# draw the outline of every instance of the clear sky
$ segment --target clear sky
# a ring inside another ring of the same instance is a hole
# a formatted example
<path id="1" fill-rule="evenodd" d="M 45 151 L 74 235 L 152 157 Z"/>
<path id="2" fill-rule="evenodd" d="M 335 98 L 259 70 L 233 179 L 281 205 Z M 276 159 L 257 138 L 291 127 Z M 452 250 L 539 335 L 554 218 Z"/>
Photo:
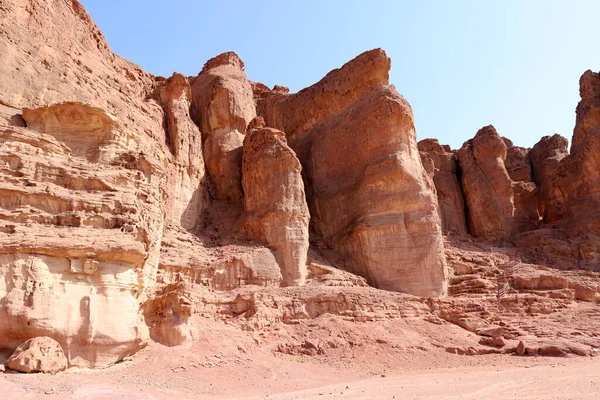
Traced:
<path id="1" fill-rule="evenodd" d="M 234 51 L 244 60 L 249 78 L 269 85 L 280 84 L 297 91 L 316 82 L 332 69 L 340 66 L 365 50 L 382 47 L 392 59 L 391 82 L 411 103 L 415 115 L 418 139 L 433 137 L 456 148 L 473 136 L 480 127 L 493 123 L 500 134 L 511 139 L 518 145 L 531 146 L 542 136 L 557 133 L 571 139 L 575 118 L 575 108 L 579 99 L 578 79 L 586 69 L 600 70 L 600 0 L 278 0 L 125 0 L 121 1 L 81 0 L 108 40 L 114 52 L 136 63 L 155 75 L 169 76 L 175 71 L 195 76 L 209 58 L 226 51 Z"/>

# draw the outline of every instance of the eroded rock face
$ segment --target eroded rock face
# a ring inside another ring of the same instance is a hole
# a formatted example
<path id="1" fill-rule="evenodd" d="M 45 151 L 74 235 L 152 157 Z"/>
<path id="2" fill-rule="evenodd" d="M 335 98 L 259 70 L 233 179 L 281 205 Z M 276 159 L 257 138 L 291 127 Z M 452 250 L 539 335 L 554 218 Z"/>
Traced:
<path id="1" fill-rule="evenodd" d="M 421 162 L 416 143 L 412 112 L 406 100 L 388 85 L 389 59 L 381 49 L 364 53 L 337 70 L 332 71 L 318 83 L 295 94 L 266 93 L 258 104 L 259 112 L 269 125 L 285 131 L 291 148 L 296 152 L 303 166 L 313 229 L 331 246 L 346 255 L 349 269 L 366 278 L 376 287 L 427 296 L 437 296 L 445 292 L 446 271 L 437 201 Z"/>
<path id="2" fill-rule="evenodd" d="M 192 85 L 192 92 L 191 115 L 200 128 L 204 136 L 204 157 L 208 173 L 214 185 L 214 197 L 221 200 L 226 200 L 231 203 L 241 203 L 243 198 L 241 186 L 241 167 L 243 136 L 249 123 L 256 115 L 252 86 L 246 76 L 243 63 L 235 53 L 229 52 L 220 55 L 208 61 Z"/>
<path id="3" fill-rule="evenodd" d="M 456 234 L 463 235 L 467 233 L 465 210 L 464 197 L 461 185 L 457 175 L 458 169 L 457 160 L 453 152 L 448 151 L 435 139 L 425 139 L 418 143 L 419 151 L 426 154 L 431 159 L 433 166 L 431 173 L 437 193 L 443 232 L 447 234 L 451 232 Z"/>
<path id="4" fill-rule="evenodd" d="M 565 158 L 568 154 L 568 140 L 557 134 L 553 134 L 555 135 L 542 137 L 539 142 L 534 145 L 530 152 L 533 171 L 533 178 L 538 187 L 542 188 L 548 178 L 558 166 L 561 160 Z"/>
<path id="5" fill-rule="evenodd" d="M 203 222 L 203 213 L 207 206 L 208 196 L 205 178 L 205 167 L 202 152 L 202 143 L 201 134 L 198 128 L 191 119 L 189 112 L 190 106 L 191 91 L 188 81 L 183 75 L 176 73 L 173 76 L 160 84 L 156 94 L 165 111 L 165 118 L 168 144 L 174 160 L 169 164 L 167 173 L 169 177 L 168 181 L 170 186 L 166 193 L 169 197 L 166 208 L 166 220 L 189 230 L 193 231 L 202 226 Z"/>
<path id="6" fill-rule="evenodd" d="M 595 234 L 600 233 L 600 215 L 599 211 L 600 195 L 596 189 L 600 183 L 600 75 L 587 70 L 580 79 L 580 90 L 581 100 L 577 107 L 577 118 L 573 136 L 573 142 L 570 154 L 561 160 L 558 166 L 547 180 L 548 187 L 545 200 L 546 205 L 544 217 L 547 222 L 560 222 L 563 227 L 573 234 L 591 232 Z"/>
<path id="7" fill-rule="evenodd" d="M 49 337 L 37 337 L 28 340 L 19 346 L 4 365 L 9 368 L 16 371 L 27 373 L 37 373 L 37 372 L 54 374 L 65 370 L 68 366 L 66 357 L 59 343 Z"/>
<path id="8" fill-rule="evenodd" d="M 276 258 L 280 266 L 284 284 L 296 286 L 304 284 L 307 273 L 306 261 L 309 244 L 308 236 L 309 214 L 301 173 L 302 167 L 293 150 L 288 146 L 284 133 L 271 128 L 258 128 L 250 131 L 245 138 L 243 150 L 242 184 L 244 192 L 244 201 L 245 219 L 243 229 L 251 239 L 264 243 L 275 252 Z"/>
<path id="9" fill-rule="evenodd" d="M 468 209 L 468 222 L 470 231 L 473 235 L 496 239 L 505 239 L 510 235 L 512 219 L 514 212 L 514 197 L 510 177 L 507 172 L 504 164 L 507 153 L 506 145 L 493 126 L 487 126 L 478 131 L 475 137 L 471 140 L 467 141 L 457 153 L 462 173 L 462 185 Z"/>
<path id="10" fill-rule="evenodd" d="M 577 116 L 570 155 L 561 160 L 558 166 L 549 177 L 546 182 L 547 187 L 543 194 L 542 201 L 545 205 L 544 212 L 544 221 L 558 225 L 573 237 L 582 265 L 597 269 L 600 265 L 600 193 L 597 189 L 600 185 L 600 75 L 587 70 L 580 79 L 580 90 L 581 100 L 577 107 Z"/>
<path id="11" fill-rule="evenodd" d="M 531 183 L 532 179 L 531 163 L 529 153 L 529 149 L 512 145 L 512 143 L 504 138 L 507 145 L 507 154 L 505 162 L 505 167 L 511 179 L 516 182 L 522 181 Z"/>
<path id="12" fill-rule="evenodd" d="M 22 110 L 28 121 L 26 129 L 12 119 L 0 119 L 0 336 L 0 347 L 14 349 L 33 336 L 49 336 L 61 345 L 70 366 L 101 367 L 110 365 L 144 346 L 148 338 L 148 329 L 140 313 L 140 304 L 155 280 L 163 225 L 162 187 L 165 177 L 163 167 L 169 162 L 161 107 L 148 97 L 154 85 L 152 78 L 136 66 L 112 54 L 99 31 L 78 2 L 13 0 L 3 3 L 0 12 L 0 75 L 13 77 L 0 80 L 0 103 Z"/>
<path id="13" fill-rule="evenodd" d="M 146 322 L 149 326 L 151 338 L 157 342 L 167 346 L 175 346 L 189 344 L 193 341 L 193 336 L 190 318 L 193 311 L 193 305 L 189 288 L 183 281 L 178 283 L 167 285 L 162 289 L 151 299 L 144 306 L 144 311 Z"/>

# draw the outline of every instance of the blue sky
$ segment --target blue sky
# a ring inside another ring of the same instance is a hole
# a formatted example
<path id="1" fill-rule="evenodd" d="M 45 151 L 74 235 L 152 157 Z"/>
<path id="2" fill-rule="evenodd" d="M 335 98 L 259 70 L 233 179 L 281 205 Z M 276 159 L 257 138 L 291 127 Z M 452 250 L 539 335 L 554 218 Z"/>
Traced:
<path id="1" fill-rule="evenodd" d="M 116 2 L 101 0 L 81 0 L 108 40 L 114 52 L 136 63 L 153 74 L 168 76 L 175 71 L 195 76 L 209 58 L 226 51 L 234 51 L 244 60 L 249 78 L 269 85 L 280 84 L 297 91 L 316 82 L 332 69 L 338 67 L 365 50 L 382 47 L 392 59 L 391 82 L 411 103 L 415 116 L 418 140 L 433 136 L 457 149 L 481 127 L 492 123 L 500 134 L 523 146 L 532 146 L 541 136 L 558 133 L 570 139 L 575 119 L 575 108 L 579 99 L 578 79 L 586 69 L 600 70 L 600 1 L 594 0 L 413 0 L 304 0 L 300 1 L 284 0 L 172 0 L 168 2 L 155 0 L 131 0 Z"/>

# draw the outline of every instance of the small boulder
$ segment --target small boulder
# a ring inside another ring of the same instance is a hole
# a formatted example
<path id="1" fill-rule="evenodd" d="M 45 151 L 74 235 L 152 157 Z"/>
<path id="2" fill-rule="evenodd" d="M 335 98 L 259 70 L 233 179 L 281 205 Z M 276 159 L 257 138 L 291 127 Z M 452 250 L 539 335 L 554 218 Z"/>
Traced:
<path id="1" fill-rule="evenodd" d="M 479 344 L 481 344 L 487 346 L 496 347 L 500 348 L 504 347 L 506 343 L 505 342 L 503 337 L 502 336 L 490 337 L 485 336 L 480 339 Z"/>
<path id="2" fill-rule="evenodd" d="M 521 356 L 522 356 L 525 354 L 526 348 L 524 343 L 522 342 L 524 341 L 520 341 L 516 349 L 517 354 Z"/>
<path id="3" fill-rule="evenodd" d="M 67 369 L 67 359 L 60 344 L 50 337 L 37 337 L 28 340 L 19 346 L 5 364 L 7 368 L 20 372 L 31 373 L 41 372 L 54 374 Z"/>

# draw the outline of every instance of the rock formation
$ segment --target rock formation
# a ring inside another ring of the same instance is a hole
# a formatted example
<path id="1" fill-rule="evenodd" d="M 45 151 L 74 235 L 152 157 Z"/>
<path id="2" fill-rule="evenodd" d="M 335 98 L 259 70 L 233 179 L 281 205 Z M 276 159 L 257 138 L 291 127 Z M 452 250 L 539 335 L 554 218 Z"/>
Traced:
<path id="1" fill-rule="evenodd" d="M 440 145 L 436 139 L 426 139 L 419 142 L 418 146 L 422 159 L 425 155 L 430 158 L 433 164 L 432 177 L 436 189 L 443 231 L 445 234 L 452 233 L 463 235 L 467 233 L 464 198 L 461 184 L 458 178 L 458 170 L 457 159 L 454 153 Z"/>
<path id="2" fill-rule="evenodd" d="M 270 128 L 252 129 L 245 137 L 243 149 L 242 182 L 244 193 L 244 209 L 246 214 L 243 229 L 251 239 L 261 242 L 274 250 L 278 264 L 280 264 L 284 285 L 304 285 L 307 273 L 306 266 L 309 243 L 308 237 L 309 213 L 301 173 L 302 168 L 294 152 L 287 144 L 284 133 Z"/>
<path id="3" fill-rule="evenodd" d="M 17 348 L 5 364 L 8 368 L 16 371 L 28 373 L 32 373 L 38 372 L 55 374 L 64 370 L 67 368 L 67 359 L 59 343 L 49 337 L 38 337 L 28 340 Z"/>
<path id="4" fill-rule="evenodd" d="M 536 228 L 539 218 L 537 208 L 537 187 L 531 180 L 531 169 L 527 149 L 513 146 L 509 140 L 500 137 L 493 126 L 486 126 L 478 131 L 475 137 L 465 143 L 457 153 L 462 175 L 462 187 L 465 194 L 469 231 L 475 236 L 498 241 L 508 240 L 514 234 Z"/>
<path id="5" fill-rule="evenodd" d="M 468 218 L 469 230 L 473 235 L 496 239 L 506 239 L 511 233 L 514 210 L 514 195 L 511 184 L 511 180 L 504 163 L 506 159 L 507 152 L 506 145 L 493 126 L 487 126 L 478 131 L 473 139 L 465 143 L 458 152 L 458 157 L 462 174 L 462 185 L 468 210 Z"/>
<path id="6" fill-rule="evenodd" d="M 170 187 L 165 191 L 168 198 L 165 209 L 166 213 L 166 221 L 192 231 L 202 227 L 203 223 L 203 214 L 206 208 L 208 199 L 207 189 L 205 181 L 205 167 L 202 152 L 202 138 L 199 130 L 192 120 L 189 113 L 190 107 L 191 91 L 188 81 L 183 75 L 175 73 L 172 77 L 160 83 L 156 91 L 157 100 L 162 104 L 164 110 L 168 145 L 173 158 L 167 169 L 168 182 Z"/>
<path id="7" fill-rule="evenodd" d="M 595 234 L 600 233 L 600 215 L 599 211 L 600 198 L 596 189 L 600 183 L 599 161 L 598 156 L 600 149 L 600 75 L 587 70 L 580 79 L 580 90 L 581 100 L 577 107 L 577 115 L 570 154 L 559 162 L 558 166 L 551 175 L 548 183 L 549 187 L 546 200 L 546 208 L 544 217 L 547 222 L 561 222 L 567 230 L 578 233 L 591 232 Z"/>
<path id="8" fill-rule="evenodd" d="M 192 116 L 204 135 L 204 159 L 206 163 L 208 173 L 214 185 L 214 198 L 222 200 L 226 200 L 231 203 L 242 203 L 241 174 L 242 146 L 247 125 L 256 115 L 252 88 L 244 71 L 244 64 L 235 53 L 229 52 L 220 55 L 208 61 L 192 85 L 192 99 L 191 110 Z"/>
<path id="9" fill-rule="evenodd" d="M 518 148 L 487 125 L 455 152 L 431 139 L 417 144 L 412 109 L 388 81 L 391 62 L 381 48 L 365 52 L 299 93 L 248 81 L 241 59 L 230 51 L 208 61 L 197 77 L 155 77 L 112 53 L 98 28 L 77 1 L 7 0 L 0 5 L 0 87 L 0 350 L 18 350 L 7 366 L 18 370 L 55 372 L 68 367 L 107 367 L 143 348 L 150 339 L 168 346 L 189 344 L 204 327 L 196 318 L 230 324 L 252 334 L 257 347 L 263 338 L 289 338 L 272 347 L 284 352 L 316 355 L 339 345 L 292 341 L 310 332 L 307 327 L 333 319 L 344 324 L 405 319 L 454 324 L 477 335 L 482 348 L 448 346 L 449 351 L 462 354 L 517 351 L 517 340 L 523 341 L 520 352 L 590 354 L 599 326 L 594 304 L 577 303 L 583 316 L 577 337 L 554 344 L 521 333 L 545 325 L 550 314 L 559 328 L 572 302 L 597 302 L 600 297 L 599 274 L 577 268 L 600 269 L 600 75 L 587 71 L 581 79 L 581 93 L 571 155 L 562 136 L 545 137 L 532 149 Z"/>
<path id="10" fill-rule="evenodd" d="M 596 269 L 600 268 L 600 193 L 598 189 L 600 181 L 600 74 L 587 70 L 580 79 L 580 92 L 581 100 L 577 107 L 577 114 L 570 154 L 561 160 L 556 168 L 547 179 L 541 202 L 544 206 L 544 221 L 558 226 L 574 237 L 571 242 L 575 245 L 575 252 L 579 257 L 582 266 Z"/>
<path id="11" fill-rule="evenodd" d="M 545 200 L 548 196 L 549 187 L 546 183 L 559 165 L 561 160 L 568 156 L 568 140 L 557 134 L 553 134 L 555 135 L 542 137 L 540 141 L 534 145 L 530 152 L 530 156 L 532 165 L 533 179 L 539 189 L 538 204 L 539 213 L 542 217 L 545 212 Z"/>
<path id="12" fill-rule="evenodd" d="M 145 320 L 149 327 L 150 331 L 150 335 L 153 340 L 167 346 L 177 346 L 191 343 L 193 339 L 193 335 L 190 320 L 193 309 L 190 291 L 185 283 L 181 282 L 172 284 L 166 286 L 144 304 L 144 310 Z"/>
<path id="13" fill-rule="evenodd" d="M 513 145 L 512 141 L 506 138 L 502 138 L 507 147 L 507 153 L 505 161 L 505 167 L 511 179 L 516 182 L 523 181 L 528 182 L 533 180 L 532 178 L 531 163 L 529 153 L 529 149 Z"/>
<path id="14" fill-rule="evenodd" d="M 332 247 L 346 255 L 349 269 L 365 278 L 377 288 L 402 291 L 427 296 L 437 296 L 445 292 L 446 272 L 437 200 L 422 166 L 416 143 L 412 111 L 405 99 L 388 83 L 389 59 L 381 49 L 364 53 L 337 70 L 332 71 L 318 83 L 295 94 L 266 93 L 258 103 L 258 109 L 268 125 L 281 129 L 288 135 L 288 141 L 303 165 L 311 217 L 311 225 L 315 232 Z"/>
<path id="15" fill-rule="evenodd" d="M 165 180 L 162 166 L 168 163 L 162 107 L 147 98 L 154 85 L 153 78 L 138 67 L 114 55 L 109 49 L 102 35 L 78 2 L 15 1 L 3 2 L 0 21 L 0 54 L 3 75 L 12 78 L 0 80 L 0 102 L 11 110 L 21 110 L 29 121 L 27 129 L 21 126 L 14 113 L 0 129 L 0 278 L 0 347 L 14 349 L 30 337 L 49 336 L 61 344 L 70 366 L 99 367 L 110 365 L 143 347 L 148 337 L 148 329 L 140 313 L 140 303 L 155 281 L 163 223 L 162 185 Z"/>

